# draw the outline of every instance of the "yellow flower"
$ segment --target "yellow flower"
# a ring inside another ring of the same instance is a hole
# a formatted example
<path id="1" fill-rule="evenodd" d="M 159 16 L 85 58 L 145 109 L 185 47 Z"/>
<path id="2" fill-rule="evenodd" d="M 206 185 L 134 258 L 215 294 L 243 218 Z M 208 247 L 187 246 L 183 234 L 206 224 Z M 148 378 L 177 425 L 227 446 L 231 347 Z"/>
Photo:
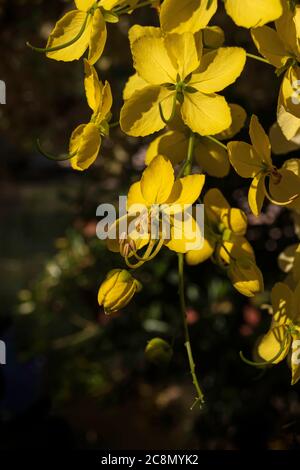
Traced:
<path id="1" fill-rule="evenodd" d="M 217 0 L 164 0 L 161 9 L 160 18 L 161 26 L 163 30 L 170 33 L 196 32 L 205 27 L 217 10 Z M 248 28 L 260 26 L 275 20 L 281 16 L 282 12 L 281 0 L 225 0 L 225 7 L 228 14 L 238 26 L 242 26 Z"/>
<path id="2" fill-rule="evenodd" d="M 288 0 L 283 0 L 284 14 L 276 22 L 276 31 L 272 28 L 265 26 L 252 30 L 252 37 L 259 51 L 276 69 L 277 74 L 285 73 L 280 92 L 278 102 L 277 119 L 283 133 L 288 140 L 293 139 L 300 130 L 300 100 L 299 87 L 300 69 L 298 65 L 300 58 L 299 31 L 300 31 L 300 6 L 295 6 L 294 11 L 290 6 Z"/>
<path id="3" fill-rule="evenodd" d="M 204 198 L 205 218 L 205 242 L 201 249 L 189 251 L 186 255 L 186 260 L 189 265 L 195 265 L 205 261 L 211 257 L 216 263 L 225 268 L 228 276 L 236 289 L 242 294 L 250 297 L 263 290 L 263 280 L 262 275 L 255 262 L 255 256 L 252 248 L 244 236 L 247 229 L 247 219 L 245 214 L 242 210 L 235 208 L 231 208 L 221 192 L 217 189 L 211 189 L 206 194 Z"/>
<path id="4" fill-rule="evenodd" d="M 155 257 L 164 245 L 174 252 L 185 253 L 193 246 L 201 246 L 202 240 L 202 235 L 198 226 L 192 215 L 186 210 L 198 199 L 205 181 L 205 175 L 191 175 L 175 180 L 173 168 L 171 162 L 162 156 L 157 156 L 144 171 L 141 180 L 133 184 L 129 190 L 127 202 L 127 216 L 125 221 L 121 218 L 109 228 L 108 247 L 111 251 L 120 252 L 125 259 L 129 267 L 136 267 Z M 130 257 L 135 257 L 138 262 L 135 266 L 130 261 Z M 137 252 L 143 248 L 147 248 L 142 255 Z"/>
<path id="5" fill-rule="evenodd" d="M 297 286 L 294 292 L 284 283 L 278 283 L 273 287 L 271 295 L 273 310 L 272 322 L 269 330 L 267 334 L 263 336 L 258 345 L 257 350 L 259 357 L 266 361 L 261 365 L 276 364 L 280 362 L 291 352 L 291 355 L 289 359 L 292 372 L 292 385 L 296 383 L 300 377 L 299 345 L 300 333 L 300 282 Z"/>
<path id="6" fill-rule="evenodd" d="M 101 56 L 105 46 L 107 35 L 106 22 L 118 22 L 118 10 L 114 11 L 113 9 L 119 6 L 134 6 L 138 0 L 102 0 L 98 1 L 92 0 L 75 0 L 76 9 L 67 12 L 56 24 L 48 39 L 46 49 L 38 48 L 28 45 L 35 50 L 42 52 L 46 52 L 47 57 L 55 60 L 67 62 L 77 60 L 89 49 L 88 59 L 91 64 L 95 64 Z"/>
<path id="7" fill-rule="evenodd" d="M 227 13 L 237 25 L 247 28 L 254 28 L 262 26 L 281 17 L 283 11 L 282 8 L 281 0 L 225 0 L 225 8 Z"/>
<path id="8" fill-rule="evenodd" d="M 110 111 L 112 104 L 112 98 L 110 86 L 106 81 L 104 85 L 99 80 L 96 69 L 85 60 L 85 90 L 88 103 L 93 112 L 91 120 L 88 124 L 80 124 L 73 132 L 70 141 L 69 149 L 71 157 L 70 162 L 73 169 L 78 170 L 85 170 L 94 162 L 98 155 L 100 149 L 102 137 L 108 134 L 109 130 L 108 120 L 110 119 Z"/>
<path id="9" fill-rule="evenodd" d="M 98 294 L 98 302 L 100 306 L 103 306 L 106 314 L 110 314 L 116 312 L 125 307 L 126 307 L 136 293 L 142 289 L 141 283 L 134 278 L 127 270 L 115 269 L 109 272 L 100 287 Z"/>
<path id="10" fill-rule="evenodd" d="M 149 28 L 133 27 L 130 32 L 131 49 L 137 74 L 129 80 L 124 93 L 125 103 L 121 111 L 120 122 L 122 130 L 131 136 L 146 136 L 162 129 L 174 117 L 176 110 L 176 104 L 180 103 L 180 113 L 185 124 L 193 131 L 201 135 L 212 135 L 217 134 L 230 127 L 232 121 L 230 109 L 224 97 L 216 94 L 235 81 L 244 68 L 246 57 L 245 51 L 238 47 L 221 47 L 216 50 L 203 54 L 201 33 L 194 35 L 188 32 L 180 34 L 167 34 L 163 36 L 161 31 L 157 28 Z"/>
<path id="11" fill-rule="evenodd" d="M 150 145 L 147 151 L 145 160 L 147 165 L 151 162 L 156 155 L 164 155 L 175 165 L 183 161 L 188 152 L 189 138 L 190 131 L 184 124 L 178 112 L 175 117 L 169 125 L 170 130 L 156 138 Z M 197 163 L 202 170 L 202 172 L 214 177 L 224 177 L 229 173 L 230 165 L 227 151 L 218 144 L 207 138 L 196 135 L 195 142 L 194 156 Z M 240 131 L 244 124 L 246 119 L 246 114 L 243 108 L 238 105 L 233 104 L 229 104 L 231 111 L 232 119 L 232 123 L 229 129 L 216 136 L 220 140 L 226 140 L 231 138 Z"/>
<path id="12" fill-rule="evenodd" d="M 244 178 L 253 178 L 249 191 L 248 196 L 249 205 L 254 215 L 259 216 L 266 196 L 274 204 L 285 206 L 287 205 L 291 208 L 297 208 L 300 202 L 298 197 L 300 188 L 299 168 L 297 164 L 297 160 L 287 160 L 283 165 L 281 169 L 276 168 L 273 164 L 271 157 L 271 147 L 269 139 L 265 133 L 256 116 L 252 116 L 250 126 L 250 136 L 252 145 L 244 142 L 233 141 L 228 144 L 229 158 L 232 165 L 238 174 Z M 266 183 L 268 178 L 269 180 L 268 189 Z"/>

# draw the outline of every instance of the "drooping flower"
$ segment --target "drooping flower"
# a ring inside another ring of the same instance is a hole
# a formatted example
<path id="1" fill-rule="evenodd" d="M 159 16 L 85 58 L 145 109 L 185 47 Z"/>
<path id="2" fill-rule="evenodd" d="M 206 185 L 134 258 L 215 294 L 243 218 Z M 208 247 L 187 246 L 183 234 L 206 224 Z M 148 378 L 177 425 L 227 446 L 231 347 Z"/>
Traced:
<path id="1" fill-rule="evenodd" d="M 287 357 L 288 353 L 290 352 L 289 362 L 291 367 L 292 375 L 292 386 L 300 379 L 300 325 L 300 282 L 293 292 L 285 283 L 276 283 L 271 292 L 273 312 L 272 320 L 270 328 L 267 334 L 262 337 L 257 346 L 257 355 L 264 361 L 261 365 L 276 364 L 280 362 Z M 256 365 L 260 365 L 259 361 Z"/>
<path id="2" fill-rule="evenodd" d="M 104 307 L 105 313 L 108 315 L 118 311 L 127 306 L 137 291 L 138 293 L 142 288 L 141 283 L 132 276 L 127 270 L 121 269 L 114 269 L 109 272 L 99 289 L 98 296 L 98 301 L 99 305 Z"/>
<path id="3" fill-rule="evenodd" d="M 121 111 L 120 122 L 122 130 L 131 136 L 146 136 L 162 129 L 171 121 L 175 114 L 177 103 L 180 103 L 180 113 L 185 124 L 193 131 L 201 135 L 212 135 L 217 134 L 230 127 L 232 121 L 230 108 L 224 97 L 216 94 L 235 81 L 241 73 L 245 65 L 246 53 L 241 47 L 221 47 L 216 50 L 203 54 L 201 34 L 184 33 L 163 35 L 159 28 L 149 28 L 133 27 L 130 32 L 131 49 L 137 74 L 129 80 L 124 93 L 125 103 Z"/>
<path id="4" fill-rule="evenodd" d="M 228 144 L 229 158 L 232 165 L 238 174 L 244 178 L 252 178 L 252 182 L 249 190 L 248 197 L 249 205 L 254 215 L 259 216 L 266 196 L 274 204 L 295 208 L 299 207 L 300 181 L 299 165 L 297 165 L 297 160 L 287 160 L 280 169 L 274 166 L 271 157 L 271 147 L 269 139 L 259 122 L 256 116 L 252 116 L 250 126 L 250 136 L 252 145 L 244 142 L 233 141 Z M 267 180 L 269 180 L 269 184 L 267 186 Z"/>
<path id="5" fill-rule="evenodd" d="M 110 251 L 120 252 L 125 259 L 129 267 L 135 267 L 155 257 L 164 245 L 174 252 L 185 253 L 194 246 L 201 246 L 203 238 L 198 225 L 188 210 L 198 198 L 202 190 L 205 180 L 205 175 L 191 175 L 175 180 L 174 175 L 174 170 L 170 161 L 162 156 L 157 156 L 144 171 L 141 180 L 133 184 L 128 193 L 126 218 L 121 218 L 109 228 L 107 241 Z M 132 257 L 138 261 L 136 266 L 131 261 Z M 144 252 L 140 254 L 143 248 Z"/>
<path id="6" fill-rule="evenodd" d="M 247 226 L 247 218 L 245 214 L 242 210 L 235 208 L 231 208 L 221 192 L 217 189 L 211 189 L 204 195 L 205 223 L 205 239 L 203 247 L 197 250 L 191 250 L 186 255 L 186 260 L 189 265 L 195 265 L 203 262 L 210 258 L 220 266 L 224 268 L 234 287 L 242 294 L 250 297 L 263 290 L 263 278 L 261 273 L 255 262 L 255 256 L 251 246 L 245 237 Z"/>
<path id="7" fill-rule="evenodd" d="M 300 67 L 299 69 L 300 55 L 299 33 L 300 29 L 300 7 L 299 5 L 292 9 L 288 0 L 283 0 L 284 8 L 284 14 L 275 22 L 276 30 L 270 27 L 265 26 L 252 30 L 252 37 L 259 51 L 276 69 L 277 74 L 285 73 L 282 83 L 278 101 L 277 118 L 279 124 L 285 137 L 289 140 L 293 139 L 300 131 L 300 80 Z"/>
<path id="8" fill-rule="evenodd" d="M 80 124 L 73 132 L 70 139 L 69 151 L 71 156 L 70 162 L 73 169 L 80 170 L 85 170 L 94 162 L 98 155 L 101 147 L 102 137 L 108 135 L 109 131 L 109 126 L 108 122 L 111 116 L 110 111 L 112 104 L 112 96 L 110 86 L 108 82 L 102 83 L 99 79 L 95 68 L 85 60 L 85 89 L 87 101 L 93 112 L 90 122 L 86 124 Z"/>
<path id="9" fill-rule="evenodd" d="M 38 48 L 28 45 L 34 49 L 41 52 L 45 52 L 48 57 L 55 60 L 67 62 L 77 60 L 83 56 L 87 49 L 89 50 L 88 59 L 91 64 L 95 64 L 101 56 L 105 46 L 107 35 L 106 22 L 118 22 L 118 17 L 116 7 L 134 6 L 138 0 L 102 0 L 98 1 L 92 0 L 74 0 L 77 9 L 72 10 L 66 13 L 56 24 L 53 30 L 50 34 L 47 44 L 45 48 Z"/>
<path id="10" fill-rule="evenodd" d="M 175 165 L 183 161 L 188 151 L 189 140 L 190 132 L 183 122 L 178 112 L 175 117 L 169 124 L 169 130 L 155 139 L 150 145 L 147 151 L 145 162 L 148 165 L 156 155 L 164 155 Z M 228 156 L 228 152 L 217 143 L 207 138 L 196 135 L 195 140 L 194 156 L 197 164 L 202 170 L 202 172 L 214 177 L 224 177 L 229 173 L 230 165 Z M 246 119 L 246 113 L 241 106 L 234 104 L 229 104 L 231 111 L 232 119 L 232 123 L 229 129 L 216 136 L 220 141 L 230 139 L 240 131 L 244 124 Z"/>

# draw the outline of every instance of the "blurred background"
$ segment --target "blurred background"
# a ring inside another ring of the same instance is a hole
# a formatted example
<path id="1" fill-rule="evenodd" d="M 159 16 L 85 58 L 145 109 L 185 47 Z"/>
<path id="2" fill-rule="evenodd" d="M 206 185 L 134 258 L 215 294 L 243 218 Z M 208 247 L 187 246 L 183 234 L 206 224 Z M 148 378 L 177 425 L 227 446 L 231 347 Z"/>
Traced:
<path id="1" fill-rule="evenodd" d="M 257 306 L 269 301 L 269 291 L 273 284 L 284 277 L 277 266 L 277 255 L 296 240 L 290 213 L 266 204 L 262 217 L 251 217 L 247 204 L 247 182 L 233 173 L 221 181 L 208 178 L 207 188 L 218 185 L 232 204 L 245 210 L 250 215 L 248 236 L 256 251 L 258 264 L 265 276 L 266 292 L 254 300 L 244 298 L 233 289 L 222 271 L 209 262 L 187 270 L 188 317 L 199 377 L 206 396 L 206 405 L 203 410 L 189 410 L 194 398 L 183 342 L 180 314 L 176 300 L 177 292 L 176 256 L 166 250 L 138 272 L 145 288 L 125 310 L 108 318 L 97 304 L 97 291 L 108 270 L 122 265 L 122 258 L 109 252 L 95 236 L 97 206 L 102 202 L 117 202 L 118 194 L 124 194 L 142 170 L 146 146 L 149 140 L 129 139 L 116 128 L 104 143 L 102 155 L 86 173 L 74 173 L 67 164 L 48 161 L 36 151 L 35 141 L 39 137 L 47 149 L 55 153 L 66 152 L 71 129 L 90 118 L 83 90 L 83 65 L 81 61 L 68 64 L 49 60 L 25 47 L 26 40 L 36 45 L 43 45 L 55 21 L 74 3 L 62 0 L 0 0 L 0 78 L 7 84 L 7 105 L 0 105 L 0 295 L 0 338 L 7 344 L 7 364 L 0 367 L 0 449 L 168 449 L 300 449 L 300 384 L 290 387 L 290 372 L 285 362 L 263 371 L 248 366 L 238 357 L 241 349 L 249 357 L 258 337 L 268 329 L 270 317 Z M 109 27 L 109 39 L 98 69 L 100 77 L 110 81 L 114 96 L 114 120 L 118 119 L 123 86 L 132 69 L 127 33 L 131 24 L 158 25 L 155 11 L 145 8 Z M 267 130 L 274 121 L 280 81 L 268 65 L 250 60 L 237 84 L 225 90 L 228 100 L 243 105 L 249 115 L 256 113 Z M 157 367 L 146 362 L 144 351 L 147 342 L 157 335 L 171 342 L 175 350 L 169 366 Z M 248 31 L 235 27 L 221 9 L 212 22 L 225 28 L 227 45 L 240 45 L 255 53 Z M 247 129 L 237 137 L 247 140 Z M 275 162 L 282 163 L 283 157 L 275 157 Z"/>

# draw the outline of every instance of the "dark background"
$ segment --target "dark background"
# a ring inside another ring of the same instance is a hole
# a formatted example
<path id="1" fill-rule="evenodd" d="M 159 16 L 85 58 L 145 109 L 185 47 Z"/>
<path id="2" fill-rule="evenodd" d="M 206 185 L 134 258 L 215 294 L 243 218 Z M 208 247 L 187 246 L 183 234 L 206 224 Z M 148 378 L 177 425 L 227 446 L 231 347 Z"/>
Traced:
<path id="1" fill-rule="evenodd" d="M 257 307 L 269 299 L 269 290 L 276 281 L 284 279 L 277 265 L 277 254 L 296 240 L 290 214 L 267 204 L 261 218 L 249 217 L 249 237 L 257 254 L 257 262 L 265 276 L 266 292 L 253 300 L 244 298 L 233 289 L 222 271 L 209 262 L 187 270 L 188 316 L 199 377 L 206 396 L 206 405 L 203 410 L 189 411 L 194 395 L 184 350 L 177 296 L 176 256 L 166 250 L 138 273 L 145 287 L 127 309 L 108 319 L 97 304 L 97 290 L 107 271 L 123 265 L 120 257 L 108 252 L 95 236 L 96 208 L 101 202 L 117 201 L 118 194 L 124 194 L 143 168 L 145 148 L 150 139 L 139 140 L 126 137 L 117 129 L 112 131 L 112 139 L 105 141 L 102 155 L 88 172 L 76 173 L 67 165 L 50 162 L 36 152 L 35 141 L 39 136 L 46 148 L 57 153 L 66 151 L 71 129 L 90 118 L 83 90 L 83 61 L 67 64 L 49 60 L 25 47 L 26 40 L 38 45 L 44 44 L 52 25 L 73 2 L 58 0 L 47 1 L 1 0 L 0 5 L 0 79 L 7 83 L 7 105 L 0 105 L 0 294 L 0 338 L 7 343 L 7 366 L 0 366 L 0 449 L 165 449 L 295 449 L 300 447 L 300 416 L 299 385 L 290 387 L 290 371 L 285 363 L 264 371 L 249 367 L 239 359 L 239 350 L 250 356 L 258 336 L 267 330 L 270 318 Z M 228 100 L 243 105 L 249 115 L 256 113 L 267 130 L 274 121 L 279 84 L 272 67 L 250 60 L 237 84 L 225 90 Z M 126 33 L 132 23 L 157 25 L 156 13 L 146 8 L 109 27 L 109 39 L 98 69 L 100 77 L 110 81 L 114 96 L 114 119 L 118 119 L 123 85 L 133 69 Z M 160 336 L 173 343 L 174 355 L 169 367 L 156 367 L 147 363 L 144 354 L 145 345 L 153 336 Z M 218 185 L 232 204 L 247 210 L 247 182 L 232 174 L 220 182 L 209 177 L 206 188 Z M 225 27 L 227 45 L 240 45 L 255 53 L 248 31 L 235 27 L 221 9 L 212 22 Z M 246 130 L 238 138 L 248 139 Z M 275 162 L 282 163 L 283 157 L 274 157 Z"/>

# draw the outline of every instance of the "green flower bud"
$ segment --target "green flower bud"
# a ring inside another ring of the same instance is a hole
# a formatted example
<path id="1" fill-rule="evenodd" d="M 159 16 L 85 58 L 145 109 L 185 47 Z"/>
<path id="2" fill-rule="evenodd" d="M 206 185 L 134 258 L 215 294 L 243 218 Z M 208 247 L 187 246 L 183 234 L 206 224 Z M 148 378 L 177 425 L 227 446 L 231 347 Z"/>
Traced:
<path id="1" fill-rule="evenodd" d="M 142 288 L 141 283 L 134 278 L 127 270 L 115 269 L 107 274 L 106 278 L 101 285 L 98 294 L 98 301 L 99 305 L 104 307 L 105 313 L 108 315 L 117 311 L 125 307 L 131 300 L 136 292 L 139 292 Z"/>
<path id="2" fill-rule="evenodd" d="M 145 350 L 145 354 L 148 361 L 157 365 L 165 365 L 169 363 L 173 355 L 173 351 L 171 345 L 166 341 L 160 338 L 152 338 L 148 343 Z"/>

